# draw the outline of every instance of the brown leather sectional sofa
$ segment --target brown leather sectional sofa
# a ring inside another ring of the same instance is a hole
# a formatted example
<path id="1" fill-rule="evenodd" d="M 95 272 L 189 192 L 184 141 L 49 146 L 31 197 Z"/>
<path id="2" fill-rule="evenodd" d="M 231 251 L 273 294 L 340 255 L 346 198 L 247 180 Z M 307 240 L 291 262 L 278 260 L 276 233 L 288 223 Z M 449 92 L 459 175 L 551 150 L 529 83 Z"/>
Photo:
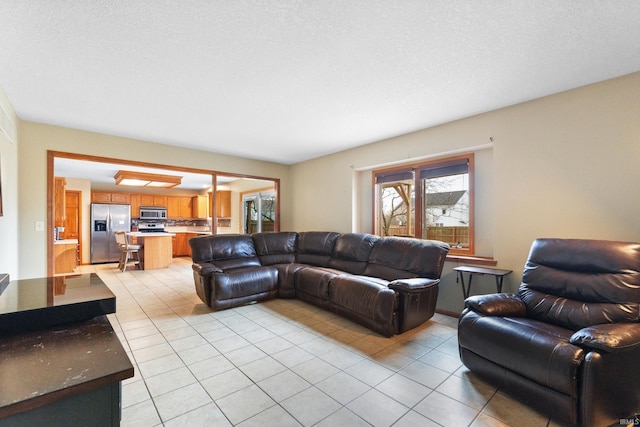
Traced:
<path id="1" fill-rule="evenodd" d="M 444 242 L 394 237 L 382 238 L 371 234 L 324 232 L 277 232 L 248 235 L 215 235 L 192 238 L 189 242 L 192 250 L 193 270 L 196 292 L 203 302 L 216 311 L 274 297 L 297 298 L 340 314 L 387 337 L 404 332 L 421 324 L 434 315 L 440 277 L 449 246 Z"/>

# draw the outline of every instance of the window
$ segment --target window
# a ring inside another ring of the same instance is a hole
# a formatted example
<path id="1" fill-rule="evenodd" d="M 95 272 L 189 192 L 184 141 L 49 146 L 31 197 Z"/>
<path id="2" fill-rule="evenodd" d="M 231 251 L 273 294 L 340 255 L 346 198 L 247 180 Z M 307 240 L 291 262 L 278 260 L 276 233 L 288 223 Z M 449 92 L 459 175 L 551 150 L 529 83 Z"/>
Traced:
<path id="1" fill-rule="evenodd" d="M 375 186 L 375 233 L 382 236 L 403 236 L 444 241 L 451 245 L 452 253 L 472 255 L 474 246 L 473 237 L 473 154 L 468 154 L 434 161 L 391 169 L 374 171 L 373 175 Z"/>

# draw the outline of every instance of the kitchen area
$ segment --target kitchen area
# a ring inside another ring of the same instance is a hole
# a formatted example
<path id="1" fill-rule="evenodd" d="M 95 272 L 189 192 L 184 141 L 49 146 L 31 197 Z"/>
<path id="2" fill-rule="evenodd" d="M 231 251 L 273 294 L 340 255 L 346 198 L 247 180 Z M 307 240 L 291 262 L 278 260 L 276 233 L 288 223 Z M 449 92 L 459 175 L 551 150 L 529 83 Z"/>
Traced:
<path id="1" fill-rule="evenodd" d="M 218 176 L 201 174 L 198 184 L 189 184 L 183 172 L 170 175 L 153 173 L 123 171 L 120 166 L 90 162 L 91 173 L 78 167 L 78 163 L 63 159 L 59 166 L 56 158 L 56 164 L 53 200 L 54 226 L 53 246 L 54 258 L 54 274 L 72 274 L 82 264 L 118 263 L 121 254 L 115 239 L 115 231 L 125 231 L 131 244 L 143 245 L 140 251 L 141 267 L 145 269 L 168 268 L 173 257 L 190 257 L 189 239 L 200 235 L 254 232 L 258 230 L 273 231 L 275 222 L 275 181 L 251 178 Z M 108 178 L 99 178 L 95 166 L 107 169 L 102 174 Z M 149 175 L 165 178 L 143 182 Z M 211 185 L 213 177 L 217 178 L 215 194 Z M 78 170 L 71 173 L 69 162 Z M 84 174 L 92 178 L 78 177 Z"/>

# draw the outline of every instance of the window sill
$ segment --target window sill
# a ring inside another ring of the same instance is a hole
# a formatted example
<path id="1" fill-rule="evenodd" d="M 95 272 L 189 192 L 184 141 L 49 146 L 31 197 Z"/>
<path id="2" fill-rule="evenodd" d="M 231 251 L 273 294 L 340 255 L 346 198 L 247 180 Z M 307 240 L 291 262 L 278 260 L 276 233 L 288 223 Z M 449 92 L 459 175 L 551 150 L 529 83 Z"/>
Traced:
<path id="1" fill-rule="evenodd" d="M 462 255 L 456 254 L 450 254 L 446 256 L 446 261 L 451 262 L 462 263 L 472 265 L 497 266 L 497 262 L 495 259 L 487 257 L 471 256 Z"/>

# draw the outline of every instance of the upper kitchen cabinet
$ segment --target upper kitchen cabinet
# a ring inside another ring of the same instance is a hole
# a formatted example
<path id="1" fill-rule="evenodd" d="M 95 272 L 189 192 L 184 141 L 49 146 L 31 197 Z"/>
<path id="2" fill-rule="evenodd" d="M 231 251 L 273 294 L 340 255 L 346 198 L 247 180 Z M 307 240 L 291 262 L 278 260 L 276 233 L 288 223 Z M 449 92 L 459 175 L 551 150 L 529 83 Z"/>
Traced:
<path id="1" fill-rule="evenodd" d="M 170 218 L 179 218 L 180 216 L 179 203 L 179 196 L 167 196 L 167 217 Z"/>
<path id="2" fill-rule="evenodd" d="M 192 212 L 194 218 L 205 219 L 209 217 L 208 203 L 208 199 L 206 195 L 198 195 L 192 197 Z"/>
<path id="3" fill-rule="evenodd" d="M 231 217 L 231 191 L 223 190 L 216 192 L 216 212 L 217 218 L 227 218 Z"/>
<path id="4" fill-rule="evenodd" d="M 110 203 L 111 201 L 111 193 L 105 192 L 100 192 L 92 191 L 91 195 L 91 199 L 92 203 Z"/>
<path id="5" fill-rule="evenodd" d="M 167 214 L 168 218 L 173 219 L 188 219 L 193 218 L 192 205 L 192 196 L 167 196 Z"/>
<path id="6" fill-rule="evenodd" d="M 92 191 L 91 196 L 91 201 L 94 203 L 102 203 L 125 204 L 130 204 L 130 194 L 128 193 L 112 192 Z"/>
<path id="7" fill-rule="evenodd" d="M 139 218 L 140 199 L 140 195 L 138 194 L 131 194 L 130 197 L 130 210 L 131 218 Z"/>
<path id="8" fill-rule="evenodd" d="M 112 203 L 123 204 L 129 204 L 130 202 L 130 195 L 126 193 L 112 193 L 111 196 L 111 201 Z"/>
<path id="9" fill-rule="evenodd" d="M 179 199 L 179 217 L 182 218 L 193 218 L 192 201 L 190 196 L 180 196 Z"/>
<path id="10" fill-rule="evenodd" d="M 140 194 L 140 206 L 156 206 L 167 207 L 167 196 L 155 195 L 144 194 Z"/>

